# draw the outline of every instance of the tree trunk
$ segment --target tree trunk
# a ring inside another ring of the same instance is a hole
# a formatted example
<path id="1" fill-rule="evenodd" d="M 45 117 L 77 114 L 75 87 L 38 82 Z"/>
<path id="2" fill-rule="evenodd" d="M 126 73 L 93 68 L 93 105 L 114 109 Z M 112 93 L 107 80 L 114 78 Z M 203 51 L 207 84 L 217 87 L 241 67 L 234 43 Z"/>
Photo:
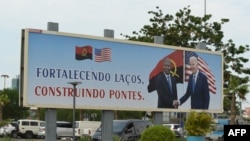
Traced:
<path id="1" fill-rule="evenodd" d="M 84 110 L 80 109 L 79 116 L 80 121 L 83 121 L 83 111 Z"/>
<path id="2" fill-rule="evenodd" d="M 37 108 L 37 118 L 36 119 L 40 120 L 40 110 L 41 112 L 40 108 Z"/>
<path id="3" fill-rule="evenodd" d="M 115 117 L 113 118 L 118 119 L 118 111 L 114 111 L 115 115 Z"/>
<path id="4" fill-rule="evenodd" d="M 236 98 L 235 93 L 232 93 L 232 97 L 231 108 L 231 113 L 230 124 L 235 124 L 236 112 Z"/>
<path id="5" fill-rule="evenodd" d="M 2 108 L 3 108 L 1 104 L 0 106 L 0 122 L 2 122 L 2 113 L 3 115 Z"/>

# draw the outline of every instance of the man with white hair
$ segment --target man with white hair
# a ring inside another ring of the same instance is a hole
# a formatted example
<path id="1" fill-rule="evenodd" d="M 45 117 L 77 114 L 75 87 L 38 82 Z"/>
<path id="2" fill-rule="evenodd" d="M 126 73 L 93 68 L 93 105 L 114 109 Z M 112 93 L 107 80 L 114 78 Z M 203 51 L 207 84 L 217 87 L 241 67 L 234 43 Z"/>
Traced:
<path id="1" fill-rule="evenodd" d="M 178 100 L 174 101 L 174 106 L 180 105 L 184 103 L 190 96 L 191 98 L 191 109 L 201 109 L 205 110 L 209 108 L 210 97 L 209 92 L 207 77 L 204 73 L 200 72 L 198 68 L 198 61 L 197 57 L 193 56 L 189 58 L 189 61 L 192 73 L 189 77 L 189 79 L 187 89 L 185 94 Z"/>

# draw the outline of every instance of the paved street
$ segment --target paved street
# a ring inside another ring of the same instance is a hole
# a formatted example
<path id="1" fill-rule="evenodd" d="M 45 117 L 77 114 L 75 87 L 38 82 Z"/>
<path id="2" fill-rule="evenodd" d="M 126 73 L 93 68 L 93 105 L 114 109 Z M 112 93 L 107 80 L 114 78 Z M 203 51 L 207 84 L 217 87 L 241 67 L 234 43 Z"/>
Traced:
<path id="1" fill-rule="evenodd" d="M 45 141 L 45 139 L 14 139 L 14 141 Z M 69 140 L 56 140 L 59 141 L 71 141 Z M 1 140 L 1 139 L 0 138 L 0 140 Z"/>
<path id="2" fill-rule="evenodd" d="M 45 141 L 45 139 L 14 139 L 14 141 Z M 59 141 L 71 141 L 69 140 L 56 140 Z"/>

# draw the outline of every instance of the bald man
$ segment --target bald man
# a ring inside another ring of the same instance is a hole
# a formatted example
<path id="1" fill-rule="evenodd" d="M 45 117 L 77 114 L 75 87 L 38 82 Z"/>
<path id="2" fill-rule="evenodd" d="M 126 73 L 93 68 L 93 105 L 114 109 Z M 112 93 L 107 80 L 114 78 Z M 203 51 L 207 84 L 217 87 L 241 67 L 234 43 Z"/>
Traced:
<path id="1" fill-rule="evenodd" d="M 163 61 L 163 69 L 161 73 L 157 76 L 156 81 L 156 88 L 158 96 L 158 108 L 176 108 L 179 106 L 174 106 L 173 102 L 178 99 L 177 94 L 177 89 L 176 84 L 177 80 L 175 76 L 172 76 L 170 72 L 172 68 L 171 61 L 169 58 L 165 58 Z"/>

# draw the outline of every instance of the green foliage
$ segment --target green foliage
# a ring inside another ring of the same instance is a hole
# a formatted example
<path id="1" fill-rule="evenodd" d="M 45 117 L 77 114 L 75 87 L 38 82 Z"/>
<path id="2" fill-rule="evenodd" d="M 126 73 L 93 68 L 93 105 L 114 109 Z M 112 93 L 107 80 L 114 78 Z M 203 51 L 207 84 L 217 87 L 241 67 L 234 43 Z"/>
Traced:
<path id="1" fill-rule="evenodd" d="M 203 136 L 212 131 L 212 126 L 211 126 L 214 122 L 212 117 L 209 113 L 203 112 L 190 111 L 188 114 L 188 116 L 185 123 L 185 126 L 184 126 L 187 131 L 187 135 L 194 136 Z"/>
<path id="2" fill-rule="evenodd" d="M 0 140 L 3 141 L 15 141 L 15 140 L 9 137 L 4 136 L 4 138 L 3 136 Z"/>
<path id="3" fill-rule="evenodd" d="M 245 64 L 249 62 L 249 58 L 245 57 L 246 53 L 250 51 L 249 45 L 244 45 L 236 46 L 232 39 L 230 39 L 224 43 L 223 40 L 224 34 L 222 30 L 222 25 L 230 21 L 228 19 L 222 18 L 219 22 L 211 21 L 212 15 L 207 14 L 202 17 L 191 15 L 190 5 L 179 10 L 175 15 L 166 14 L 164 15 L 162 11 L 159 7 L 156 7 L 157 11 L 148 11 L 149 15 L 150 14 L 154 16 L 148 20 L 152 23 L 151 24 L 142 26 L 144 27 L 139 30 L 139 32 L 135 31 L 132 32 L 133 36 L 127 35 L 122 35 L 129 40 L 154 43 L 154 36 L 159 36 L 163 37 L 163 44 L 167 45 L 171 45 L 179 47 L 194 48 L 196 47 L 198 42 L 205 42 L 206 44 L 207 50 L 219 52 L 223 52 L 223 76 L 224 88 L 228 88 L 228 86 L 231 82 L 230 77 L 235 74 L 239 80 L 237 84 L 231 84 L 233 87 L 229 88 L 229 91 L 234 91 L 233 86 L 244 85 L 246 86 L 249 82 L 250 69 Z M 231 110 L 231 122 L 235 121 L 234 119 L 236 115 L 235 109 L 236 105 L 236 97 L 242 100 L 246 99 L 247 89 L 248 88 L 241 87 L 238 92 L 234 93 L 223 93 L 231 97 L 231 103 L 230 100 L 226 99 L 224 107 L 225 112 Z"/>
<path id="4" fill-rule="evenodd" d="M 197 16 L 191 15 L 191 10 L 189 5 L 180 10 L 174 15 L 166 14 L 165 16 L 158 6 L 155 8 L 159 11 L 148 11 L 149 14 L 153 15 L 153 17 L 149 19 L 152 25 L 144 25 L 142 29 L 139 32 L 133 31 L 133 36 L 126 35 L 120 34 L 122 35 L 130 40 L 146 42 L 154 42 L 153 36 L 162 36 L 164 39 L 164 44 L 190 48 L 195 48 L 198 42 L 204 42 L 212 46 L 221 46 L 222 44 L 223 32 L 221 31 L 222 25 L 229 21 L 229 19 L 223 19 L 219 22 L 210 22 L 212 15 L 207 14 L 203 17 L 199 17 Z"/>
<path id="5" fill-rule="evenodd" d="M 121 137 L 117 136 L 118 135 L 114 135 L 112 138 L 112 141 L 122 141 Z"/>
<path id="6" fill-rule="evenodd" d="M 4 120 L 0 121 L 0 127 L 1 127 L 11 122 L 13 120 L 9 119 Z"/>
<path id="7" fill-rule="evenodd" d="M 158 125 L 154 125 L 156 126 L 151 126 L 143 131 L 143 132 L 139 141 L 175 141 L 175 136 L 174 132 L 170 129 L 166 127 Z"/>
<path id="8" fill-rule="evenodd" d="M 233 75 L 231 74 L 229 78 L 230 83 L 229 84 L 227 87 L 228 88 L 224 88 L 224 92 L 226 97 L 225 100 L 226 100 L 230 99 L 229 104 L 228 106 L 230 107 L 231 115 L 230 125 L 231 124 L 235 124 L 236 114 L 238 113 L 236 107 L 236 97 L 240 98 L 242 100 L 246 100 L 245 94 L 249 93 L 249 85 L 246 84 L 241 82 L 242 80 L 239 76 Z M 240 112 L 241 109 L 239 109 Z M 240 108 L 242 107 L 238 107 Z"/>
<path id="9" fill-rule="evenodd" d="M 7 88 L 9 89 L 5 89 L 2 91 L 0 91 L 0 94 L 4 94 L 8 96 L 9 100 L 9 102 L 4 105 L 3 110 L 3 118 L 4 120 L 9 119 L 19 119 L 27 117 L 28 113 L 28 109 L 30 108 L 24 107 L 19 106 L 19 94 L 17 90 L 18 89 L 11 89 Z"/>
<path id="10" fill-rule="evenodd" d="M 0 96 L 0 106 L 4 106 L 11 101 L 9 100 L 11 99 L 9 99 L 7 94 L 6 93 L 2 93 Z"/>
<path id="11" fill-rule="evenodd" d="M 116 111 L 117 113 L 117 118 L 120 119 L 126 119 L 130 118 L 139 119 L 143 116 L 145 116 L 141 114 L 143 113 L 139 111 Z"/>
<path id="12" fill-rule="evenodd" d="M 78 141 L 91 141 L 91 137 L 89 136 L 85 136 L 81 137 Z"/>

